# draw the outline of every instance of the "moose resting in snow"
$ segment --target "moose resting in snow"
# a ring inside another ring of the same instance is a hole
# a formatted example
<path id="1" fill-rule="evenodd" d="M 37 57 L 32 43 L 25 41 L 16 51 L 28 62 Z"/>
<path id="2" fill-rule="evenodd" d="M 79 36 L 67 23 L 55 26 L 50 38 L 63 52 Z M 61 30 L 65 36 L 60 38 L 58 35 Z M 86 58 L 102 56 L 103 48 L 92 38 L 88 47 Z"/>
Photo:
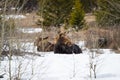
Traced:
<path id="1" fill-rule="evenodd" d="M 79 46 L 71 42 L 69 38 L 68 39 L 65 33 L 61 33 L 56 37 L 56 41 L 54 45 L 54 53 L 68 54 L 72 54 L 73 53 L 77 54 L 82 53 L 82 51 L 79 47 Z"/>
<path id="2" fill-rule="evenodd" d="M 37 51 L 42 51 L 46 52 L 50 51 L 54 51 L 55 55 L 56 53 L 63 54 L 70 54 L 74 53 L 77 54 L 82 53 L 82 51 L 79 47 L 79 46 L 71 42 L 69 38 L 67 37 L 65 33 L 59 33 L 57 37 L 55 39 L 55 43 L 52 43 L 48 41 L 48 37 L 42 38 L 40 38 L 40 37 L 36 39 L 35 44 L 36 47 L 37 45 Z"/>
<path id="3" fill-rule="evenodd" d="M 34 43 L 35 46 L 37 46 L 37 51 L 41 51 L 46 52 L 55 50 L 54 49 L 54 44 L 53 44 L 50 42 L 48 40 L 49 37 L 45 37 L 45 38 L 38 37 Z"/>

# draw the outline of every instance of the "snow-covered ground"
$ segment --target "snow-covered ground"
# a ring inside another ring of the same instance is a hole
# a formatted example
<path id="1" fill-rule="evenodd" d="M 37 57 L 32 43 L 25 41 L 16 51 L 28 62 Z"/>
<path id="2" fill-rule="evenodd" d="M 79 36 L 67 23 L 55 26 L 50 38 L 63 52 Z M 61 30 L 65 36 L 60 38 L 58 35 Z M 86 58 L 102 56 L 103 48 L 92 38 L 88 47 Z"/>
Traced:
<path id="1" fill-rule="evenodd" d="M 20 56 L 13 56 L 11 62 L 11 64 L 12 80 L 15 80 L 15 77 L 20 77 L 21 80 L 91 80 L 90 75 L 90 54 L 92 54 L 89 49 L 85 49 L 84 45 L 84 41 L 80 42 L 78 44 L 82 49 L 83 47 L 84 50 L 82 54 L 55 54 L 52 52 L 39 52 L 36 51 L 36 47 L 34 47 L 33 43 L 26 43 L 26 45 L 25 47 L 28 52 L 37 52 L 37 53 L 43 55 L 41 56 L 30 55 Z M 95 80 L 120 80 L 120 63 L 119 65 L 120 59 L 120 54 L 117 54 L 109 49 L 101 49 L 99 50 L 102 54 L 97 55 L 93 60 L 92 58 L 93 64 L 97 64 L 96 69 L 96 73 L 97 77 Z M 0 80 L 9 80 L 9 61 L 6 56 L 5 60 L 1 61 L 0 66 L 0 75 L 5 73 L 4 78 L 0 78 Z M 91 79 L 94 80 L 93 78 Z M 95 48 L 94 50 L 96 50 Z M 92 75 L 93 76 L 93 72 Z"/>
<path id="2" fill-rule="evenodd" d="M 19 32 L 26 33 L 37 33 L 42 31 L 42 28 L 22 28 L 17 30 L 21 31 Z"/>
<path id="3" fill-rule="evenodd" d="M 3 15 L 5 16 L 1 15 L 1 17 L 7 19 L 5 20 L 12 19 L 23 19 L 27 17 L 23 15 L 15 15 L 11 14 L 13 15 Z"/>

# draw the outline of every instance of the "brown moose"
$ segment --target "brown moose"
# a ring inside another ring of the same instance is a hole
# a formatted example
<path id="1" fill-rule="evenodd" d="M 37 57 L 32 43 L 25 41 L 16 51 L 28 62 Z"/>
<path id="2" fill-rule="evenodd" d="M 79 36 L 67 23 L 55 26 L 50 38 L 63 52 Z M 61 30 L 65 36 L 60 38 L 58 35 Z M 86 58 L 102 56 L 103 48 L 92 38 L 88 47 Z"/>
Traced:
<path id="1" fill-rule="evenodd" d="M 66 35 L 66 33 L 59 33 L 57 37 L 56 38 L 54 46 L 54 53 L 66 54 L 70 54 L 74 53 L 77 54 L 82 53 L 82 51 L 79 47 L 79 46 L 71 42 L 70 40 Z"/>
<path id="2" fill-rule="evenodd" d="M 37 46 L 37 51 L 41 51 L 46 52 L 55 50 L 54 49 L 54 44 L 53 44 L 50 42 L 48 40 L 49 37 L 45 37 L 43 38 L 39 37 L 35 40 L 34 45 Z"/>
<path id="3" fill-rule="evenodd" d="M 37 38 L 34 44 L 35 44 L 36 47 L 37 45 L 37 51 L 44 51 L 42 52 L 54 51 L 55 55 L 56 53 L 63 54 L 70 54 L 74 53 L 77 54 L 82 53 L 82 51 L 79 47 L 79 46 L 71 42 L 69 38 L 67 37 L 65 32 L 61 32 L 63 33 L 59 33 L 57 37 L 55 38 L 54 43 L 49 42 L 48 39 L 49 37 L 40 38 L 40 37 Z"/>

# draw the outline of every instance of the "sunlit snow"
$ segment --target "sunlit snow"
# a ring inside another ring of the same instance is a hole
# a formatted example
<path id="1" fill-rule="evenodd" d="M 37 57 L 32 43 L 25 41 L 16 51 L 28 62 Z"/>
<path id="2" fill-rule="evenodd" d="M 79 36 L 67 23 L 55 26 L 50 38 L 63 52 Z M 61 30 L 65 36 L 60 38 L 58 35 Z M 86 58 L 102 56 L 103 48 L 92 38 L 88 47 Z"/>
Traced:
<path id="1" fill-rule="evenodd" d="M 5 20 L 12 19 L 22 19 L 27 17 L 23 15 L 3 15 L 5 16 L 1 15 L 1 17 L 7 19 Z"/>
<path id="2" fill-rule="evenodd" d="M 18 30 L 22 32 L 25 33 L 37 33 L 42 31 L 42 28 L 22 28 Z"/>
<path id="3" fill-rule="evenodd" d="M 90 58 L 89 54 L 91 53 L 89 49 L 83 50 L 83 53 L 81 54 L 55 54 L 52 52 L 37 52 L 35 47 L 34 47 L 33 43 L 26 43 L 25 48 L 28 52 L 34 52 L 34 51 L 38 53 L 38 54 L 42 54 L 44 56 L 26 55 L 22 57 L 18 56 L 13 56 L 11 62 L 11 66 L 12 78 L 14 78 L 18 75 L 18 71 L 19 71 L 20 77 L 21 80 L 91 80 L 90 75 Z M 120 56 L 119 54 L 115 54 L 115 52 L 114 52 L 109 49 L 101 49 L 99 50 L 103 53 L 99 55 L 92 61 L 96 61 L 97 66 L 96 69 L 97 78 L 94 80 L 119 80 L 120 78 L 120 63 L 119 65 L 120 60 Z M 5 60 L 1 61 L 0 71 L 0 75 L 1 74 L 5 73 L 4 78 L 1 78 L 1 80 L 5 80 L 9 79 L 9 62 L 6 56 Z M 84 45 L 84 41 L 78 43 L 80 47 L 82 46 L 86 47 Z"/>

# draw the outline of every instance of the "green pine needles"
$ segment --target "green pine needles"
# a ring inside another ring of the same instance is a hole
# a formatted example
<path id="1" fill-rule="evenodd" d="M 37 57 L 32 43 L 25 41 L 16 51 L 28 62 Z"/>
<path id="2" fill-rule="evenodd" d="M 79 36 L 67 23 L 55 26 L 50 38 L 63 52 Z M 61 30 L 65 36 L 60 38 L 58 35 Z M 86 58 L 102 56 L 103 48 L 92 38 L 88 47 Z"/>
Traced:
<path id="1" fill-rule="evenodd" d="M 95 15 L 96 15 L 96 19 L 99 25 L 104 26 L 109 26 L 120 25 L 120 0 L 98 0 L 98 4 L 99 8 L 96 12 Z"/>
<path id="2" fill-rule="evenodd" d="M 54 27 L 60 26 L 58 25 L 65 23 L 63 22 L 67 21 L 68 18 L 72 8 L 73 4 L 73 0 L 46 0 L 44 5 L 40 5 L 42 4 L 40 3 L 38 15 L 40 15 L 42 12 L 43 16 L 43 20 L 44 18 L 43 22 L 44 26 L 49 26 L 47 27 L 52 26 L 56 26 Z M 38 23 L 42 22 L 40 21 L 40 19 Z M 43 9 L 40 8 L 44 7 L 43 8 Z"/>
<path id="3" fill-rule="evenodd" d="M 85 21 L 84 20 L 85 13 L 82 7 L 82 5 L 80 1 L 81 0 L 75 0 L 75 5 L 74 3 L 73 9 L 70 16 L 70 21 L 69 22 L 71 26 L 77 30 L 82 29 L 84 25 Z"/>

